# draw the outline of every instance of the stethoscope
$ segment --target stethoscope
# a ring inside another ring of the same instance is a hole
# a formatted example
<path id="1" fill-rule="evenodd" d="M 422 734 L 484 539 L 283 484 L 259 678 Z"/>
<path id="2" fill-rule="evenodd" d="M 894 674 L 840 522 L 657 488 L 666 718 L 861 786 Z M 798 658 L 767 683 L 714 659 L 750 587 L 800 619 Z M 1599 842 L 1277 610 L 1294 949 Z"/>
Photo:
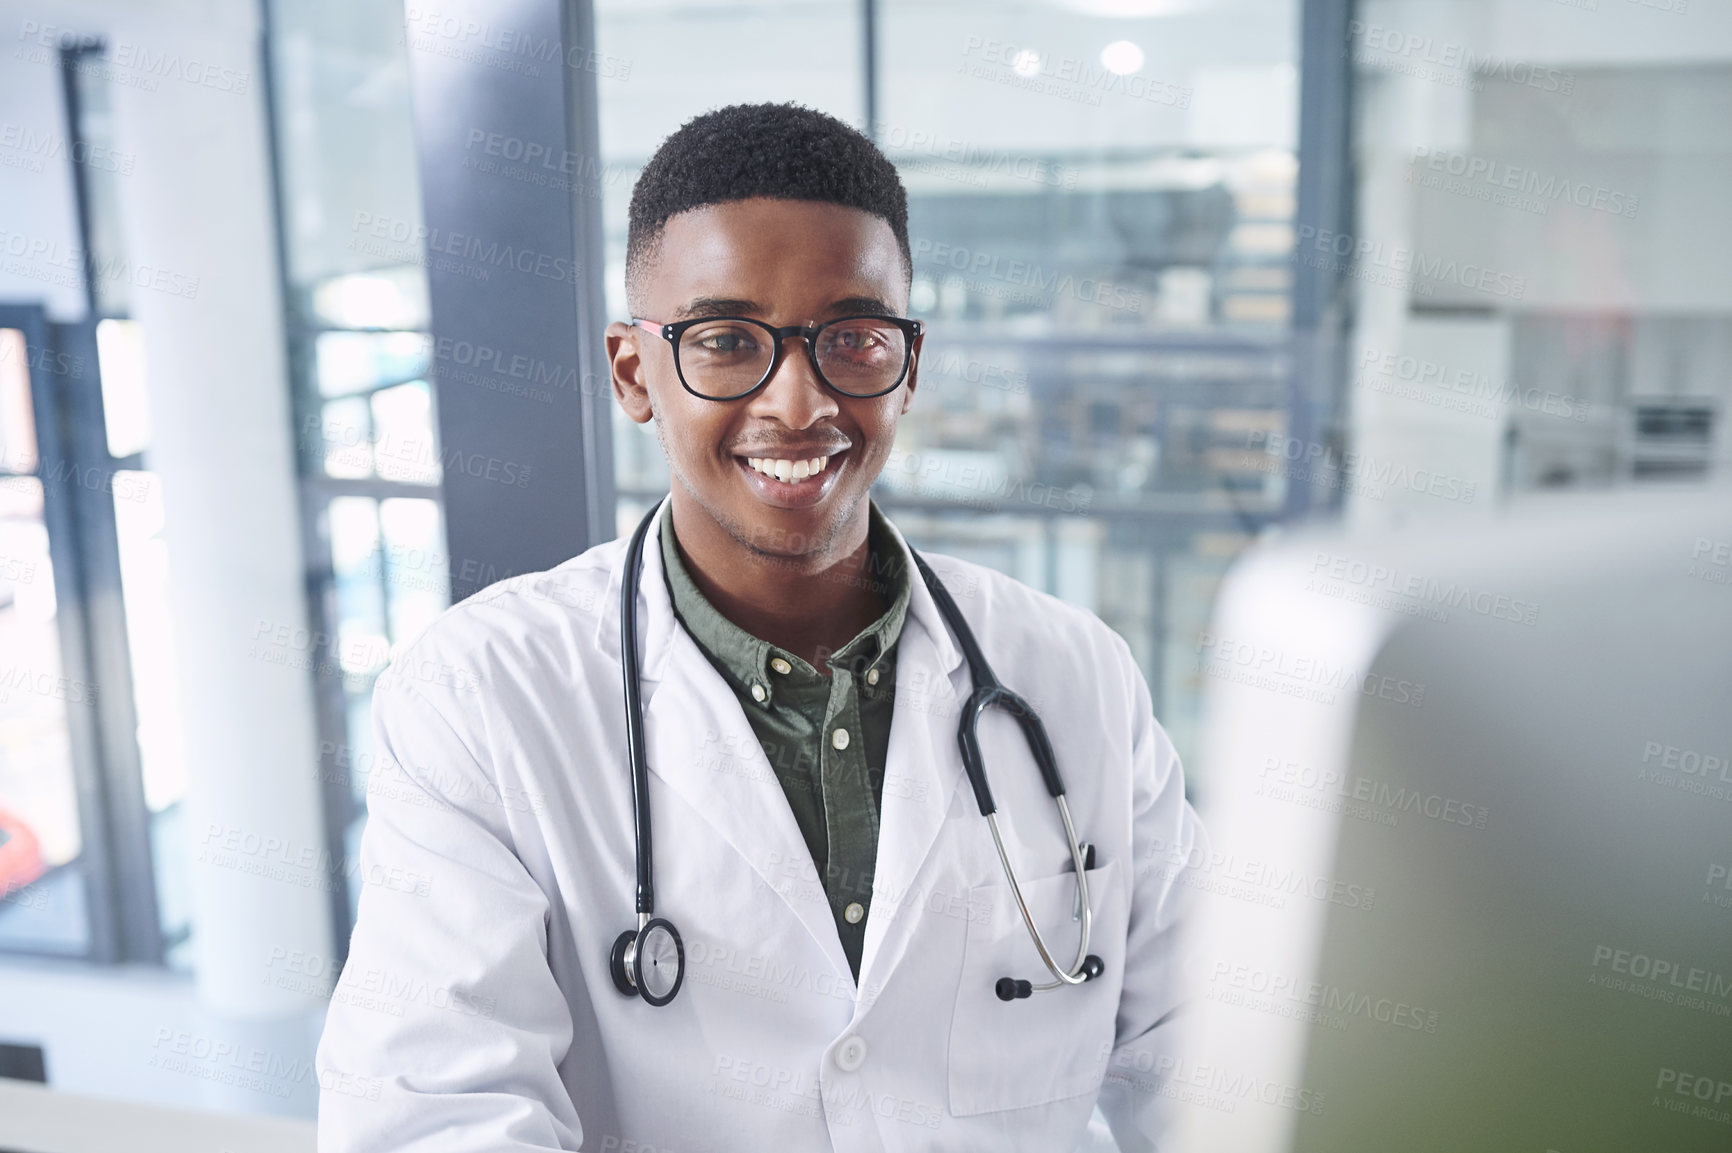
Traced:
<path id="1" fill-rule="evenodd" d="M 1028 703 L 997 680 L 949 592 L 920 555 L 910 548 L 910 556 L 965 655 L 974 688 L 961 713 L 958 738 L 963 761 L 981 813 L 986 819 L 1021 916 L 1040 957 L 1055 980 L 1040 985 L 1006 976 L 996 980 L 995 993 L 1004 1002 L 1028 997 L 1034 992 L 1083 983 L 1104 973 L 1104 961 L 1088 952 L 1092 921 L 1086 872 L 1093 866 L 1094 846 L 1078 843 L 1052 749 L 1041 720 Z M 1068 841 L 1077 880 L 1073 917 L 1080 922 L 1080 940 L 1075 960 L 1069 970 L 1058 966 L 1031 915 L 1001 835 L 977 737 L 978 718 L 989 707 L 1001 707 L 1018 721 L 1050 794 L 1055 799 Z M 680 935 L 668 919 L 655 917 L 647 764 L 637 648 L 636 609 L 643 542 L 660 509 L 659 505 L 645 516 L 628 543 L 621 593 L 622 666 L 627 725 L 627 742 L 632 764 L 635 825 L 637 929 L 624 931 L 613 943 L 609 962 L 615 986 L 626 996 L 639 995 L 652 1006 L 666 1005 L 675 997 L 683 981 L 684 951 Z"/>

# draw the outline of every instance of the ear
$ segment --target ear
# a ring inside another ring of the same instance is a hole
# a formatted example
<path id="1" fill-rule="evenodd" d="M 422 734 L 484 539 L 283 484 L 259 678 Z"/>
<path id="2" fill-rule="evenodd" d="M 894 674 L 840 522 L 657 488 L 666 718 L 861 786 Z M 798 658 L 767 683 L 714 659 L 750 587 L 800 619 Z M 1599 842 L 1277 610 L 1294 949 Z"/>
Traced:
<path id="1" fill-rule="evenodd" d="M 605 332 L 605 345 L 610 364 L 612 388 L 617 402 L 631 420 L 640 424 L 647 423 L 653 416 L 643 362 L 638 342 L 644 334 L 643 330 L 622 322 L 611 322 Z"/>
<path id="2" fill-rule="evenodd" d="M 921 356 L 924 332 L 913 339 L 907 378 L 904 384 L 900 414 L 906 414 L 912 406 L 918 383 L 918 370 Z"/>

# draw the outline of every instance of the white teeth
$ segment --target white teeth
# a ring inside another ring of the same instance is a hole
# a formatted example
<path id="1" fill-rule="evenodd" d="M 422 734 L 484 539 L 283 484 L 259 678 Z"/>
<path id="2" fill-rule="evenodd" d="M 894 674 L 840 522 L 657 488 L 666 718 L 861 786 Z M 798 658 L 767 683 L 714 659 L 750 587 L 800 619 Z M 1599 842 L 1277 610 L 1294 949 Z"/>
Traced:
<path id="1" fill-rule="evenodd" d="M 748 464 L 753 470 L 788 483 L 798 483 L 827 469 L 829 457 L 820 457 L 796 461 L 784 459 L 760 458 L 746 458 Z"/>

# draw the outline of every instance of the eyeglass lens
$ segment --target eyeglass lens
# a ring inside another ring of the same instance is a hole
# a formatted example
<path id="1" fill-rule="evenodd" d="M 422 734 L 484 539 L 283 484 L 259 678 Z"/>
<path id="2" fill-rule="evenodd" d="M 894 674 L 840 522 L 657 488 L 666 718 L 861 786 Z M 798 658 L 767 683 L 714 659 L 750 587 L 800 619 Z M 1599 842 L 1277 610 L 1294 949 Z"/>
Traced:
<path id="1" fill-rule="evenodd" d="M 703 395 L 721 398 L 737 396 L 756 387 L 767 376 L 775 355 L 774 339 L 768 330 L 739 320 L 718 319 L 689 327 L 681 336 L 678 349 L 680 369 L 687 385 Z M 830 323 L 816 335 L 814 351 L 820 373 L 830 386 L 846 394 L 868 396 L 886 391 L 898 382 L 907 362 L 908 339 L 902 328 L 882 320 L 859 318 Z"/>

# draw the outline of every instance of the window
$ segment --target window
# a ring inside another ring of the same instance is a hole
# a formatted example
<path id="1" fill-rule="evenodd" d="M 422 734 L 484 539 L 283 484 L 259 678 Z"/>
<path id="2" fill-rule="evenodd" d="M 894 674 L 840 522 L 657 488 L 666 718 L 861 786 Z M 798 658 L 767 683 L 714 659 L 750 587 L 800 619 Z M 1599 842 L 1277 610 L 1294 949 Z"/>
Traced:
<path id="1" fill-rule="evenodd" d="M 1157 713 L 1184 754 L 1191 751 L 1201 685 L 1194 650 L 1226 566 L 1259 532 L 1286 515 L 1289 479 L 1266 466 L 1265 441 L 1286 427 L 1292 369 L 1289 341 L 1297 156 L 1298 5 L 1290 0 L 1232 0 L 1206 5 L 1109 0 L 1006 4 L 966 1 L 877 3 L 711 5 L 697 2 L 598 5 L 600 47 L 632 62 L 630 87 L 599 83 L 605 171 L 624 175 L 604 184 L 611 314 L 621 317 L 625 208 L 637 172 L 661 138 L 693 114 L 740 100 L 798 100 L 865 127 L 900 169 L 909 192 L 914 274 L 910 312 L 929 321 L 918 395 L 874 496 L 917 545 L 979 561 L 1094 611 L 1127 640 L 1153 690 Z M 622 526 L 668 485 L 652 432 L 615 420 Z M 875 13 L 875 74 L 867 78 L 863 11 Z M 765 66 L 740 70 L 743 53 Z"/>
<path id="2" fill-rule="evenodd" d="M 103 45 L 87 40 L 60 51 L 82 261 L 71 266 L 84 292 L 85 317 L 72 323 L 50 323 L 40 307 L 0 307 L 0 555 L 0 649 L 11 670 L 13 685 L 0 690 L 0 948 L 88 958 L 190 964 L 191 923 L 181 802 L 187 788 L 177 684 L 168 635 L 161 488 L 144 459 L 152 441 L 141 330 L 127 316 L 131 281 L 120 211 L 131 161 L 115 147 Z"/>
<path id="3" fill-rule="evenodd" d="M 0 801 L 0 948 L 81 954 L 89 947 L 83 835 L 69 713 L 88 721 L 91 685 L 69 674 L 62 647 L 62 624 L 47 520 L 48 512 L 30 368 L 34 356 L 22 328 L 0 327 L 0 655 Z"/>
<path id="4" fill-rule="evenodd" d="M 370 704 L 373 681 L 399 649 L 418 635 L 449 602 L 449 574 L 440 509 L 442 465 L 429 372 L 428 305 L 402 6 L 374 0 L 269 4 L 272 114 L 277 144 L 289 341 L 308 558 L 318 582 L 311 606 L 322 764 L 333 857 L 352 856 L 364 821 L 367 777 L 373 763 Z M 360 876 L 349 869 L 351 891 L 340 896 L 336 939 L 346 941 Z"/>

